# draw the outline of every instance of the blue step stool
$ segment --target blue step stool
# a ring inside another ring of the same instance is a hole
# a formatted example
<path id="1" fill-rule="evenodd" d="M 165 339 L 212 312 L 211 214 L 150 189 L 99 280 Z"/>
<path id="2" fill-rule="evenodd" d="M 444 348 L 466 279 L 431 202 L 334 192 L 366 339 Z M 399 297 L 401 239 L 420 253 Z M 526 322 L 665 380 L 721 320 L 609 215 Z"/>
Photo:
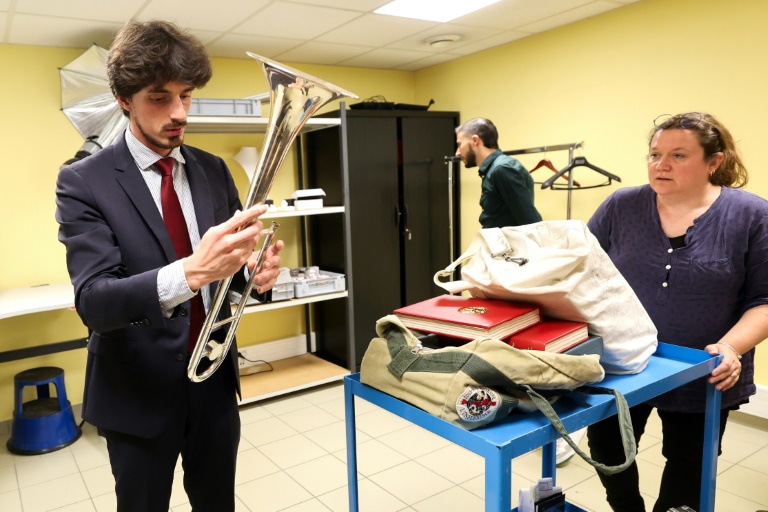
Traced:
<path id="1" fill-rule="evenodd" d="M 75 422 L 71 405 L 67 399 L 64 381 L 64 370 L 56 367 L 39 367 L 16 374 L 14 378 L 15 398 L 11 436 L 7 442 L 7 447 L 10 452 L 22 455 L 34 455 L 56 451 L 73 443 L 81 436 L 81 431 Z M 22 403 L 22 390 L 28 386 L 37 386 L 37 399 Z M 56 396 L 51 398 L 50 385 L 56 388 Z"/>

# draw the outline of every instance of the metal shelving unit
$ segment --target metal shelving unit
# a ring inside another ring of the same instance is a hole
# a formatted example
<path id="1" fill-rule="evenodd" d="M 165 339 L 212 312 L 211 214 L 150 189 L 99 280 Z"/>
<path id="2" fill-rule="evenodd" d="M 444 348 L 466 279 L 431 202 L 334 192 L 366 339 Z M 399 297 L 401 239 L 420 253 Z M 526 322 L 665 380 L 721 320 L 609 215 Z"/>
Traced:
<path id="1" fill-rule="evenodd" d="M 241 376 L 242 399 L 241 404 L 249 403 L 335 381 L 340 381 L 346 375 L 350 374 L 350 370 L 332 363 L 312 354 L 310 348 L 310 337 L 309 304 L 334 300 L 347 300 L 348 291 L 340 292 L 249 306 L 244 309 L 244 313 L 249 314 L 297 306 L 304 306 L 307 329 L 307 353 L 286 359 L 271 362 L 273 372 Z M 268 117 L 232 116 L 196 116 L 188 116 L 187 133 L 265 133 L 268 125 Z M 319 209 L 298 210 L 278 208 L 265 214 L 261 219 L 302 218 L 303 260 L 307 259 L 307 240 L 304 222 L 307 217 L 332 214 L 344 214 L 346 206 L 329 206 Z M 341 125 L 341 118 L 315 117 L 307 120 L 300 130 L 301 134 Z M 296 142 L 299 158 L 299 172 L 301 173 L 301 139 L 297 137 Z"/>
<path id="2" fill-rule="evenodd" d="M 268 118 L 261 117 L 239 116 L 199 116 L 188 116 L 186 133 L 265 133 L 268 123 Z M 300 133 L 306 133 L 312 131 L 326 128 L 332 126 L 338 126 L 340 123 L 340 119 L 326 118 L 309 118 L 302 127 Z"/>

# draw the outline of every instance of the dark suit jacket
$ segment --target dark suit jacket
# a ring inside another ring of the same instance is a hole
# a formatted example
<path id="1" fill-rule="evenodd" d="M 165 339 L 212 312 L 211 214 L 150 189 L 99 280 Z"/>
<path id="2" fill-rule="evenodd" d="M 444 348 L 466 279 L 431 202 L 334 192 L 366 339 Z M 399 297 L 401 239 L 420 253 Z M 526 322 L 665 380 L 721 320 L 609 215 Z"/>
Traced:
<path id="1" fill-rule="evenodd" d="M 175 406 L 185 400 L 190 303 L 186 302 L 176 307 L 171 318 L 166 318 L 161 311 L 157 290 L 157 275 L 160 268 L 177 259 L 173 245 L 159 211 L 128 149 L 123 136 L 116 143 L 60 171 L 57 182 L 56 216 L 59 223 L 59 239 L 66 247 L 68 270 L 74 287 L 76 311 L 92 333 L 89 339 L 82 418 L 95 426 L 143 437 L 155 437 L 177 417 Z M 229 219 L 241 205 L 231 174 L 222 159 L 192 147 L 181 146 L 201 237 L 211 227 Z M 233 373 L 232 392 L 239 394 L 237 347 L 233 342 L 228 359 L 218 371 Z M 229 308 L 223 308 L 222 315 L 230 315 Z"/>

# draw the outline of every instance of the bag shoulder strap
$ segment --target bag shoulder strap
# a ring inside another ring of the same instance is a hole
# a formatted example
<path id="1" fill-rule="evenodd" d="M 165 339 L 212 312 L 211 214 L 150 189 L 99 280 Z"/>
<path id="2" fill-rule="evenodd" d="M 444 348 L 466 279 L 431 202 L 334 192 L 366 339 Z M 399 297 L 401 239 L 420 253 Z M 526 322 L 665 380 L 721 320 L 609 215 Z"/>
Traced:
<path id="1" fill-rule="evenodd" d="M 441 278 L 452 278 L 456 269 L 471 259 L 476 253 L 468 251 L 443 270 L 436 272 L 433 278 L 433 281 L 435 285 L 444 289 L 452 294 L 457 294 L 473 288 L 471 284 L 464 280 L 442 281 Z"/>
<path id="2" fill-rule="evenodd" d="M 410 348 L 406 342 L 404 333 L 393 325 L 386 333 L 386 339 L 389 352 L 392 359 L 387 366 L 388 371 L 400 380 L 407 372 L 420 373 L 454 373 L 462 371 L 470 376 L 477 382 L 490 386 L 517 386 L 512 381 L 494 366 L 481 357 L 468 350 L 437 350 L 423 353 L 420 346 Z"/>
<path id="3" fill-rule="evenodd" d="M 473 258 L 478 253 L 479 247 L 474 243 L 456 260 L 443 270 L 437 272 L 432 279 L 435 285 L 444 289 L 452 294 L 456 294 L 475 288 L 468 282 L 463 280 L 447 281 L 442 281 L 441 278 L 446 278 L 450 279 L 454 274 L 455 270 Z M 504 236 L 500 228 L 490 228 L 480 230 L 478 235 L 483 241 L 494 258 L 503 257 L 504 254 L 511 254 L 511 249 Z"/>
<path id="4" fill-rule="evenodd" d="M 569 436 L 557 414 L 547 400 L 529 386 L 525 386 L 527 393 L 537 407 L 548 419 L 562 437 L 574 450 L 580 457 L 603 474 L 612 475 L 623 471 L 629 467 L 635 459 L 637 452 L 637 448 L 627 402 L 623 395 L 618 391 L 613 389 L 594 386 L 583 386 L 574 390 L 592 394 L 612 394 L 616 401 L 617 413 L 619 421 L 621 438 L 625 456 L 625 462 L 615 466 L 607 466 L 592 459 L 582 451 L 578 447 Z"/>

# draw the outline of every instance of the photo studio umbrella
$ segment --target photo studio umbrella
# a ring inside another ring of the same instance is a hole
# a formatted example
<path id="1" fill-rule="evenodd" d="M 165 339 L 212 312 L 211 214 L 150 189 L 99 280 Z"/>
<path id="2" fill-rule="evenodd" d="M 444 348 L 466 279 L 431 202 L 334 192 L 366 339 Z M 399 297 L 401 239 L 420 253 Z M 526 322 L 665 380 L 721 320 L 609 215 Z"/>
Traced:
<path id="1" fill-rule="evenodd" d="M 127 127 L 128 122 L 110 89 L 106 72 L 107 50 L 94 44 L 80 56 L 60 69 L 62 110 L 86 141 L 84 145 L 75 157 L 75 161 L 113 143 Z M 84 155 L 78 157 L 82 151 Z"/>

